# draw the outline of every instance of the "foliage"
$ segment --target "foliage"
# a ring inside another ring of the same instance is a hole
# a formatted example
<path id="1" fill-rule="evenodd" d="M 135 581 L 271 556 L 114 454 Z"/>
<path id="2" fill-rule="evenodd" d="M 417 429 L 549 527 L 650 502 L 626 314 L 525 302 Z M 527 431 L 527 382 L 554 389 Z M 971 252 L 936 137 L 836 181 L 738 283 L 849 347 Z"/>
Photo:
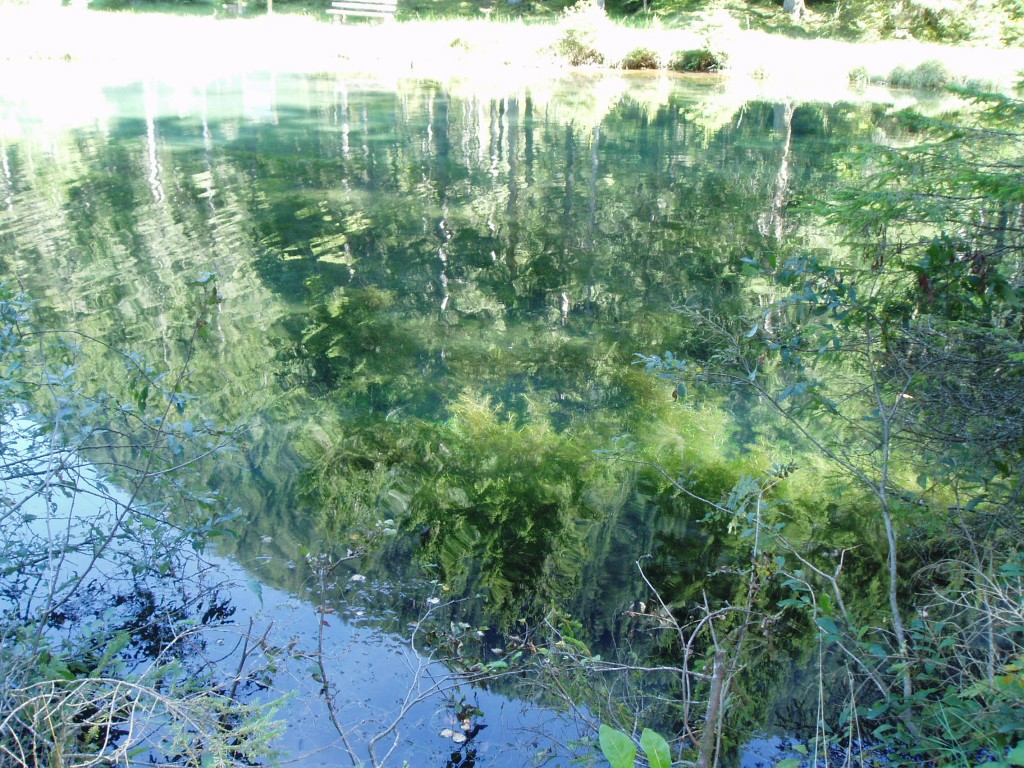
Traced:
<path id="1" fill-rule="evenodd" d="M 621 68 L 629 70 L 656 69 L 660 68 L 660 61 L 657 54 L 653 51 L 647 48 L 637 48 L 626 54 L 621 63 Z"/>
<path id="2" fill-rule="evenodd" d="M 566 59 L 571 66 L 600 65 L 605 62 L 605 56 L 602 50 L 602 36 L 607 33 L 609 22 L 601 5 L 595 0 L 579 0 L 576 4 L 564 12 L 559 23 L 560 36 L 557 45 L 558 53 Z"/>
<path id="3" fill-rule="evenodd" d="M 460 17 L 474 19 L 481 18 L 481 8 L 490 8 L 493 12 L 487 18 L 499 18 L 513 17 L 533 19 L 553 19 L 567 7 L 572 5 L 572 0 L 521 0 L 515 3 L 482 3 L 477 0 L 404 0 L 399 6 L 400 18 L 456 18 Z"/>
<path id="4" fill-rule="evenodd" d="M 505 628 L 522 619 L 536 619 L 536 612 L 580 587 L 579 565 L 583 560 L 588 520 L 605 497 L 618 495 L 621 479 L 615 471 L 601 473 L 576 434 L 557 434 L 534 403 L 529 419 L 521 423 L 480 396 L 467 393 L 451 406 L 452 415 L 445 424 L 434 426 L 411 419 L 366 433 L 353 424 L 322 435 L 308 450 L 317 476 L 310 484 L 321 496 L 317 504 L 329 512 L 321 527 L 326 537 L 351 539 L 354 532 L 365 531 L 371 538 L 386 514 L 408 531 L 418 531 L 420 561 L 432 564 L 452 595 L 463 598 L 482 591 L 491 621 Z"/>
<path id="5" fill-rule="evenodd" d="M 84 346 L 95 342 L 75 334 L 37 331 L 30 301 L 6 292 L 0 298 L 0 354 L 5 371 L 0 390 L 0 421 L 4 436 L 0 457 L 3 510 L 0 514 L 0 750 L 5 765 L 32 766 L 43 764 L 75 766 L 150 761 L 238 765 L 267 754 L 275 729 L 269 707 L 243 703 L 238 695 L 246 680 L 203 663 L 204 629 L 227 621 L 232 612 L 195 558 L 221 525 L 210 497 L 181 495 L 172 480 L 225 446 L 231 435 L 208 424 L 193 424 L 188 418 L 189 398 L 183 386 L 189 370 L 158 373 L 136 356 L 124 355 L 123 392 L 92 391 L 82 371 L 88 368 Z M 219 300 L 213 276 L 205 275 L 195 282 L 199 311 L 188 342 L 191 349 L 206 329 L 210 310 Z"/>
<path id="6" fill-rule="evenodd" d="M 851 0 L 839 4 L 825 0 L 807 0 L 808 13 L 798 20 L 783 11 L 783 0 L 717 0 L 712 4 L 704 0 L 604 0 L 603 7 L 613 18 L 645 22 L 653 16 L 668 27 L 692 28 L 712 5 L 740 20 L 745 27 L 795 36 L 837 36 L 845 38 L 907 37 L 950 44 L 966 42 L 991 45 L 1017 45 L 1024 33 L 1024 19 L 1019 0 L 906 0 L 897 4 L 884 0 Z M 482 19 L 481 9 L 489 9 L 486 18 L 552 22 L 574 4 L 569 0 L 522 0 L 518 2 L 481 3 L 477 0 L 403 0 L 398 11 L 400 19 Z M 225 4 L 202 0 L 89 0 L 91 9 L 200 15 L 226 15 L 265 13 L 266 3 L 262 0 L 238 4 Z M 311 15 L 323 18 L 324 5 L 302 0 L 275 0 L 274 12 Z"/>
<path id="7" fill-rule="evenodd" d="M 860 88 L 864 87 L 872 80 L 868 69 L 864 66 L 857 66 L 849 72 L 848 77 L 850 84 L 855 87 Z"/>
<path id="8" fill-rule="evenodd" d="M 722 68 L 722 63 L 709 49 L 703 48 L 676 52 L 672 57 L 668 65 L 670 69 L 681 72 L 716 72 Z"/>
<path id="9" fill-rule="evenodd" d="M 888 81 L 891 86 L 927 90 L 940 90 L 953 84 L 953 77 L 942 63 L 934 60 L 928 60 L 911 69 L 900 67 L 893 69 L 889 76 Z"/>
<path id="10" fill-rule="evenodd" d="M 941 584 L 922 596 L 918 617 L 911 622 L 910 629 L 916 656 L 921 660 L 917 678 L 920 689 L 914 704 L 920 707 L 922 741 L 911 750 L 921 755 L 943 755 L 951 762 L 966 764 L 985 754 L 989 768 L 1021 758 L 1002 758 L 1024 738 L 1024 556 L 1019 552 L 992 552 L 1002 562 L 973 564 L 963 555 L 938 562 L 928 569 L 927 577 Z M 1007 535 L 1020 535 L 1016 520 L 1007 530 Z M 877 720 L 879 707 L 871 711 Z"/>
<path id="11" fill-rule="evenodd" d="M 614 768 L 632 768 L 636 754 L 636 747 L 627 735 L 606 725 L 602 724 L 599 733 L 601 751 Z"/>
<path id="12" fill-rule="evenodd" d="M 277 395 L 274 409 L 253 423 L 246 507 L 268 514 L 240 531 L 239 557 L 266 552 L 253 540 L 272 530 L 281 581 L 301 589 L 301 576 L 284 571 L 289 537 L 344 550 L 364 515 L 408 526 L 371 565 L 435 564 L 440 584 L 472 598 L 484 582 L 503 613 L 471 622 L 473 627 L 500 625 L 558 604 L 587 620 L 585 637 L 637 653 L 670 647 L 660 615 L 624 620 L 622 610 L 649 598 L 627 573 L 646 551 L 658 554 L 651 567 L 680 620 L 697 620 L 704 575 L 716 572 L 708 597 L 715 607 L 737 595 L 736 519 L 723 513 L 698 526 L 705 509 L 651 479 L 649 471 L 595 479 L 592 450 L 627 428 L 643 438 L 645 453 L 665 456 L 682 445 L 687 487 L 717 501 L 751 468 L 721 458 L 732 432 L 718 403 L 741 415 L 750 403 L 732 393 L 708 396 L 699 409 L 676 408 L 668 388 L 624 364 L 624 350 L 678 346 L 705 363 L 717 350 L 713 333 L 666 308 L 723 294 L 737 310 L 746 299 L 736 268 L 740 256 L 772 252 L 757 235 L 758 211 L 770 194 L 778 143 L 762 129 L 772 122 L 772 105 L 748 104 L 738 119 L 728 104 L 713 118 L 683 97 L 657 109 L 617 101 L 593 133 L 587 119 L 507 98 L 478 111 L 431 89 L 428 113 L 418 95 L 347 94 L 352 146 L 366 151 L 348 152 L 303 121 L 299 127 L 211 121 L 211 133 L 240 136 L 225 148 L 203 148 L 191 126 L 157 118 L 162 180 L 185 195 L 170 194 L 156 207 L 138 142 L 105 139 L 67 147 L 100 157 L 105 170 L 92 172 L 47 219 L 68 208 L 70 236 L 101 251 L 110 236 L 145 245 L 150 218 L 163 211 L 180 251 L 162 241 L 152 253 L 187 262 L 194 247 L 231 249 L 231 305 L 244 336 L 222 320 L 220 355 L 190 378 L 209 387 L 209 396 L 185 403 L 188 415 L 207 402 L 229 411 Z M 49 276 L 70 274 L 67 307 L 102 307 L 116 336 L 154 340 L 155 360 L 181 351 L 155 318 L 171 315 L 166 276 L 130 271 L 118 254 L 61 262 L 44 253 L 42 269 L 32 268 L 37 248 L 15 228 L 14 270 L 41 284 Z M 337 450 L 307 483 L 289 452 L 297 423 Z M 798 110 L 803 133 L 821 147 L 854 110 Z M 65 198 L 30 176 L 12 149 L 16 212 L 36 183 L 33 205 Z M 795 181 L 830 173 L 797 151 Z M 378 599 L 366 615 L 405 627 L 410 601 L 385 618 Z M 303 490 L 323 501 L 315 510 L 323 537 L 311 534 Z M 409 117 L 384 131 L 373 115 L 401 111 Z M 312 414 L 298 411 L 305 390 L 319 397 Z M 110 213 L 119 198 L 136 198 L 126 213 Z M 306 289 L 315 302 L 309 312 L 294 299 Z M 749 428 L 740 426 L 745 451 L 757 446 Z M 693 669 L 701 674 L 708 642 L 704 638 Z M 269 360 L 267 349 L 292 350 L 296 356 Z M 643 721 L 661 729 L 676 713 Z M 137 399 L 145 394 L 145 378 L 133 381 Z M 408 133 L 408 145 L 392 140 L 392 133 Z M 705 149 L 722 162 L 703 162 Z M 635 151 L 648 141 L 656 152 Z"/>
<path id="13" fill-rule="evenodd" d="M 603 754 L 613 768 L 633 768 L 636 748 L 629 736 L 606 725 L 601 725 L 599 733 L 600 745 Z M 663 737 L 650 729 L 644 728 L 640 738 L 640 745 L 646 757 L 649 768 L 670 768 L 672 763 L 669 746 Z"/>
<path id="14" fill-rule="evenodd" d="M 1019 695 L 1021 625 L 1012 606 L 1020 605 L 1019 514 L 1024 377 L 1020 309 L 1024 301 L 1020 127 L 1024 104 L 1011 98 L 976 94 L 980 110 L 950 124 L 907 117 L 927 139 L 914 147 L 871 154 L 865 181 L 838 194 L 827 212 L 832 223 L 846 234 L 847 258 L 802 254 L 768 265 L 747 258 L 745 270 L 768 280 L 782 292 L 742 331 L 722 320 L 720 355 L 708 366 L 670 356 L 641 356 L 649 369 L 672 381 L 681 395 L 693 384 L 750 388 L 803 439 L 808 452 L 825 458 L 845 476 L 848 489 L 861 488 L 871 497 L 886 558 L 885 608 L 850 596 L 856 588 L 845 570 L 846 550 L 821 551 L 830 543 L 800 547 L 776 532 L 772 547 L 786 553 L 778 573 L 791 593 L 779 605 L 811 620 L 866 686 L 843 716 L 873 721 L 874 736 L 903 752 L 921 751 L 943 763 L 970 764 L 988 755 L 998 764 L 1024 734 Z M 822 729 L 841 714 L 821 711 Z"/>
<path id="15" fill-rule="evenodd" d="M 902 29 L 919 39 L 940 41 L 946 43 L 969 41 L 996 43 L 1012 43 L 1019 40 L 1021 32 L 1020 7 L 1012 0 L 910 0 L 894 8 L 895 13 L 891 12 L 884 28 L 890 28 L 894 31 Z"/>
<path id="16" fill-rule="evenodd" d="M 558 46 L 558 51 L 568 62 L 571 66 L 602 65 L 605 59 L 604 54 L 599 51 L 584 33 L 577 30 L 569 29 L 564 32 Z"/>

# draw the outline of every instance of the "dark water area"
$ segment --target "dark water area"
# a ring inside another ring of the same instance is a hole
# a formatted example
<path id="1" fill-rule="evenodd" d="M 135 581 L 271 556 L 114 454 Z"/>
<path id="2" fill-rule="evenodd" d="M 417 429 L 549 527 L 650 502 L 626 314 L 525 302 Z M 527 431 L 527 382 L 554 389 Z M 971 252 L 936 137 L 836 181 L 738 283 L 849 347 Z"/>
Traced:
<path id="1" fill-rule="evenodd" d="M 646 471 L 601 455 L 629 443 L 678 470 L 698 463 L 696 482 L 709 495 L 728 491 L 745 456 L 764 450 L 763 431 L 743 398 L 680 405 L 670 387 L 634 364 L 637 354 L 681 353 L 700 361 L 715 351 L 695 317 L 745 315 L 766 301 L 765 286 L 745 275 L 744 263 L 777 264 L 795 249 L 827 250 L 830 237 L 803 202 L 819 199 L 849 171 L 843 152 L 878 137 L 886 110 L 881 105 L 732 102 L 713 85 L 639 84 L 608 94 L 585 82 L 557 82 L 542 93 L 464 94 L 427 82 L 389 88 L 331 78 L 258 76 L 186 87 L 149 83 L 103 91 L 102 108 L 63 128 L 43 128 L 22 104 L 0 102 L 0 277 L 37 299 L 39 322 L 52 329 L 74 329 L 118 349 L 136 351 L 157 371 L 192 367 L 186 383 L 195 418 L 244 429 L 237 450 L 216 464 L 195 465 L 186 481 L 216 491 L 237 532 L 219 548 L 261 588 L 263 611 L 292 611 L 285 625 L 315 627 L 318 609 L 329 608 L 345 638 L 370 659 L 375 642 L 398 648 L 410 625 L 435 612 L 447 628 L 424 641 L 487 665 L 533 650 L 543 627 L 563 621 L 593 653 L 657 658 L 668 651 L 660 635 L 639 631 L 629 613 L 652 597 L 636 563 L 682 614 L 704 589 L 724 601 L 736 584 L 703 580 L 744 551 L 731 533 L 701 524 L 706 512 Z M 530 740 L 496 727 L 481 733 L 481 765 L 560 764 L 571 753 L 537 745 L 505 753 L 494 744 Z M 783 727 L 799 700 L 778 706 L 780 681 L 767 673 L 744 718 L 752 730 Z M 194 355 L 187 342 L 197 311 L 195 279 L 210 273 L 222 299 Z M 516 682 L 492 683 L 489 707 L 558 706 L 557 699 Z M 124 365 L 90 346 L 82 364 L 91 386 L 116 388 Z M 440 766 L 446 759 L 429 706 L 408 744 Z M 347 661 L 355 668 L 401 669 L 400 652 L 382 651 L 374 662 Z M 316 579 L 317 555 L 341 560 L 327 581 Z"/>

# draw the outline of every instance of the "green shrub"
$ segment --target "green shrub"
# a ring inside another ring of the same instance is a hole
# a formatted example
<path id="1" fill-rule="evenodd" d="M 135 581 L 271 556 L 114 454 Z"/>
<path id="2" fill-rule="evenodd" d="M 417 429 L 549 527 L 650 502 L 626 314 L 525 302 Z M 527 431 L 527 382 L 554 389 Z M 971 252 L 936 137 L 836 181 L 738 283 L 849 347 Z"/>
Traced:
<path id="1" fill-rule="evenodd" d="M 868 70 L 862 66 L 858 66 L 850 71 L 848 77 L 851 85 L 857 87 L 862 87 L 866 85 L 870 82 L 870 76 Z"/>
<path id="2" fill-rule="evenodd" d="M 560 55 L 567 59 L 571 66 L 581 66 L 591 64 L 600 65 L 604 64 L 604 55 L 591 44 L 582 39 L 578 32 L 574 30 L 568 30 L 559 42 L 558 50 Z"/>
<path id="3" fill-rule="evenodd" d="M 909 70 L 901 66 L 897 67 L 890 73 L 888 81 L 891 86 L 918 89 L 936 90 L 944 88 L 954 83 L 954 78 L 941 62 L 934 60 L 928 60 Z"/>
<path id="4" fill-rule="evenodd" d="M 556 50 L 573 66 L 592 64 L 603 65 L 605 58 L 598 45 L 602 31 L 609 22 L 603 9 L 593 0 L 581 0 L 563 14 L 560 24 L 561 33 Z"/>
<path id="5" fill-rule="evenodd" d="M 653 51 L 646 48 L 637 48 L 626 54 L 621 63 L 622 69 L 633 70 L 657 69 L 661 66 L 659 56 Z"/>
<path id="6" fill-rule="evenodd" d="M 670 69 L 681 72 L 715 72 L 720 70 L 724 63 L 721 58 L 706 48 L 676 52 L 672 57 L 669 64 Z"/>

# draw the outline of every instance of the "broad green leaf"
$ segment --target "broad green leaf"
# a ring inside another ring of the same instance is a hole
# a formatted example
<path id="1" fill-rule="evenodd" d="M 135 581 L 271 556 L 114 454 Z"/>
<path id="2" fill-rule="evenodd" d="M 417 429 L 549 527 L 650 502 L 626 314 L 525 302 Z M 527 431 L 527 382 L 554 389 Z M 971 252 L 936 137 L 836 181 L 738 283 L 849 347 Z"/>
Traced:
<path id="1" fill-rule="evenodd" d="M 820 616 L 815 619 L 816 624 L 822 631 L 829 635 L 838 635 L 839 633 L 838 625 L 830 618 L 826 616 Z"/>
<path id="2" fill-rule="evenodd" d="M 1009 752 L 1006 759 L 1009 764 L 1016 766 L 1024 766 L 1024 742 L 1022 742 Z"/>
<path id="3" fill-rule="evenodd" d="M 868 645 L 868 651 L 873 655 L 879 658 L 887 658 L 889 654 L 887 650 L 881 645 L 877 643 L 872 643 Z"/>
<path id="4" fill-rule="evenodd" d="M 599 732 L 599 741 L 602 752 L 613 768 L 633 768 L 636 754 L 636 746 L 627 735 L 602 723 Z"/>
<path id="5" fill-rule="evenodd" d="M 775 768 L 799 768 L 800 760 L 795 758 L 788 758 L 783 760 L 776 764 Z"/>
<path id="6" fill-rule="evenodd" d="M 832 605 L 831 600 L 826 593 L 822 593 L 819 597 L 819 604 L 823 612 L 829 615 L 832 611 Z"/>
<path id="7" fill-rule="evenodd" d="M 671 764 L 671 755 L 669 746 L 666 740 L 659 734 L 649 729 L 645 728 L 641 734 L 640 745 L 644 752 L 651 768 L 670 768 Z"/>
<path id="8" fill-rule="evenodd" d="M 889 701 L 883 701 L 863 714 L 865 718 L 872 719 L 877 719 L 889 709 Z"/>

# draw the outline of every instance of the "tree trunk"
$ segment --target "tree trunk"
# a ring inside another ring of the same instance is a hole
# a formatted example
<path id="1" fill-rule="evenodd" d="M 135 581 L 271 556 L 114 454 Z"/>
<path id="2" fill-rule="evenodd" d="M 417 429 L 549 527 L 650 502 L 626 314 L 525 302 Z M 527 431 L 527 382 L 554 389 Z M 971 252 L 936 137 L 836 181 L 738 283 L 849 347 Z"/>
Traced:
<path id="1" fill-rule="evenodd" d="M 715 756 L 720 728 L 721 708 L 725 697 L 727 656 L 725 650 L 721 648 L 715 648 L 709 697 L 705 720 L 705 726 L 701 736 L 696 763 L 696 768 L 713 768 L 717 763 Z"/>
<path id="2" fill-rule="evenodd" d="M 795 18 L 800 19 L 805 15 L 807 11 L 804 0 L 783 0 L 783 9 L 788 13 L 792 14 Z"/>

